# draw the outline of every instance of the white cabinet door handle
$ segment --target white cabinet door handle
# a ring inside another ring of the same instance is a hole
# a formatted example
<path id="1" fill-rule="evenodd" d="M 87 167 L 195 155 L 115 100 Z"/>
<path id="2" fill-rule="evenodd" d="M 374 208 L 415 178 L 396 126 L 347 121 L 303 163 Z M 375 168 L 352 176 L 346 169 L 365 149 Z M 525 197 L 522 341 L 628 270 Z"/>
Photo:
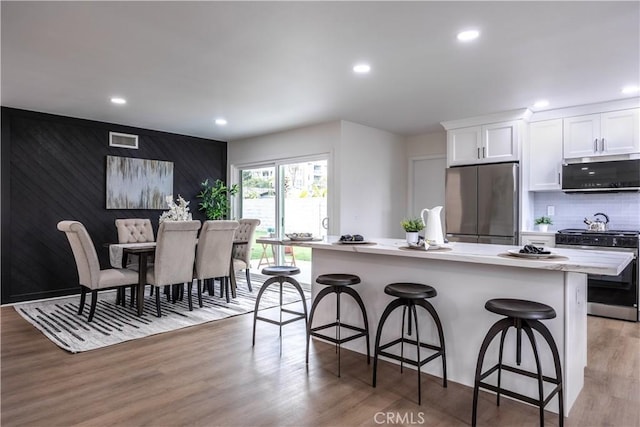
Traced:
<path id="1" fill-rule="evenodd" d="M 604 152 L 605 150 L 605 140 L 603 137 L 601 140 L 601 152 Z"/>
<path id="2" fill-rule="evenodd" d="M 598 138 L 594 139 L 594 152 L 597 152 L 598 151 L 597 146 L 598 139 L 596 139 Z"/>

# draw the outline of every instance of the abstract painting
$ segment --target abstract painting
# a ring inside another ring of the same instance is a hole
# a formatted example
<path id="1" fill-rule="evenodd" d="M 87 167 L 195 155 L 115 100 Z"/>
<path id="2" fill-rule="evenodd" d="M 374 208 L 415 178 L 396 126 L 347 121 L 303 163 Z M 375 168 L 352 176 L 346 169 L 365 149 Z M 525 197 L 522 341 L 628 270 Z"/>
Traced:
<path id="1" fill-rule="evenodd" d="M 166 196 L 173 196 L 173 162 L 111 156 L 106 156 L 106 209 L 166 209 Z"/>

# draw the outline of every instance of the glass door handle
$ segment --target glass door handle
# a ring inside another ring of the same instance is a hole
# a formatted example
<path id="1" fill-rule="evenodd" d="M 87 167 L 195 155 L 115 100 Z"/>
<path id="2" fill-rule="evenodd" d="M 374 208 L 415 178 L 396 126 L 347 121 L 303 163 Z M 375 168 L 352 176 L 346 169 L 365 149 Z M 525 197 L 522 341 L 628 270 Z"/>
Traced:
<path id="1" fill-rule="evenodd" d="M 322 227 L 326 230 L 328 230 L 329 219 L 330 218 L 327 217 L 323 218 L 321 223 Z"/>

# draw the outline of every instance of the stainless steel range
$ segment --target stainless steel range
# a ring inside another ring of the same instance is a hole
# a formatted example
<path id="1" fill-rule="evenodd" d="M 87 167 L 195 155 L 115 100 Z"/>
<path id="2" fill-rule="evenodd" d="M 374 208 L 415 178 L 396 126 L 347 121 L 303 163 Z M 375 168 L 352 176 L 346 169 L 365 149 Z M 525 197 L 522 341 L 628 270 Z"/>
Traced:
<path id="1" fill-rule="evenodd" d="M 565 248 L 595 250 L 627 251 L 634 253 L 634 259 L 619 276 L 588 275 L 588 287 L 587 294 L 588 304 L 587 309 L 589 314 L 606 317 L 635 321 L 639 320 L 638 310 L 639 298 L 639 279 L 638 260 L 640 231 L 618 230 L 600 231 L 596 232 L 579 229 L 566 229 L 558 231 L 555 237 L 556 247 Z"/>

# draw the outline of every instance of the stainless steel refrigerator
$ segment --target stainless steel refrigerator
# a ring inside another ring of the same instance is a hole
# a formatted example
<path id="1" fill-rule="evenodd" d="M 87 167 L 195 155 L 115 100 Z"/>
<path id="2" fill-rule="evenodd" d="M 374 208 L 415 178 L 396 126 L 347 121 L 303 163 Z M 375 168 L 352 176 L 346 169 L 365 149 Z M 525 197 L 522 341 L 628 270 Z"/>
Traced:
<path id="1" fill-rule="evenodd" d="M 448 168 L 446 172 L 445 220 L 446 237 L 450 241 L 518 245 L 519 215 L 519 175 L 517 163 L 502 163 Z"/>

